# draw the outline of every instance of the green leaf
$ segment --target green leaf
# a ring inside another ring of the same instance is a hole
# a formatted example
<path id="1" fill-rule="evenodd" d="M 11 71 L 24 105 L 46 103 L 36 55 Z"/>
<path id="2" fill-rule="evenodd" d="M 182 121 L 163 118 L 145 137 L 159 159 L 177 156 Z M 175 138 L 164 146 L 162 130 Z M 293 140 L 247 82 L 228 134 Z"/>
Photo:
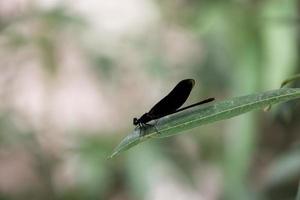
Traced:
<path id="1" fill-rule="evenodd" d="M 297 193 L 296 200 L 300 200 L 300 182 L 299 180 L 298 192 Z"/>
<path id="2" fill-rule="evenodd" d="M 263 108 L 269 105 L 287 101 L 293 99 L 300 98 L 300 88 L 283 88 L 280 89 L 249 95 L 234 98 L 215 103 L 202 105 L 170 115 L 164 117 L 150 123 L 149 124 L 153 126 L 146 126 L 143 128 L 136 127 L 133 132 L 124 139 L 114 150 L 110 158 L 111 158 L 132 147 L 150 138 L 159 138 L 168 137 L 198 126 L 222 120 L 231 118 L 236 116 L 256 109 Z"/>
<path id="3" fill-rule="evenodd" d="M 297 80 L 298 79 L 300 79 L 300 74 L 296 74 L 296 75 L 290 77 L 282 82 L 281 87 L 281 88 L 290 83 Z"/>

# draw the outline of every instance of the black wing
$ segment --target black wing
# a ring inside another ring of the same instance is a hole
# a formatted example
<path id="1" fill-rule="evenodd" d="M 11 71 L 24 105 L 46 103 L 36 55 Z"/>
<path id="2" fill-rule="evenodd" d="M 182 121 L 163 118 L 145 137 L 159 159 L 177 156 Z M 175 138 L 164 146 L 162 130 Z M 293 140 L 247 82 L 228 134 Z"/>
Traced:
<path id="1" fill-rule="evenodd" d="M 167 115 L 173 113 L 184 104 L 188 97 L 195 83 L 196 82 L 192 79 L 187 79 L 180 81 L 170 93 L 156 104 L 153 107 L 148 113 L 153 119 L 156 119 Z"/>

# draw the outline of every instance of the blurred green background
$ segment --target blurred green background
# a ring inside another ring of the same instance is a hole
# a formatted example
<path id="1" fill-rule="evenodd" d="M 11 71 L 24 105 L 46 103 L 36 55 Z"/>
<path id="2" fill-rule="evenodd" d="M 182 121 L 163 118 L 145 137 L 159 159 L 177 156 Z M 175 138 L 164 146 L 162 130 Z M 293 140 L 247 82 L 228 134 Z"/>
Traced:
<path id="1" fill-rule="evenodd" d="M 253 112 L 225 121 L 193 129 L 179 136 L 146 142 L 111 160 L 106 159 L 121 139 L 133 130 L 132 118 L 141 116 L 173 88 L 176 83 L 185 78 L 194 78 L 196 83 L 187 105 L 208 97 L 214 97 L 218 100 L 278 88 L 281 82 L 289 76 L 299 72 L 299 21 L 299 2 L 294 0 L 233 0 L 229 1 L 189 0 L 122 0 L 55 1 L 51 0 L 0 0 L 0 200 L 30 199 L 69 200 L 91 199 L 100 200 L 187 200 L 284 200 L 295 199 L 300 178 L 300 106 L 298 100 L 272 107 L 270 112 Z M 295 82 L 294 87 L 300 86 Z"/>

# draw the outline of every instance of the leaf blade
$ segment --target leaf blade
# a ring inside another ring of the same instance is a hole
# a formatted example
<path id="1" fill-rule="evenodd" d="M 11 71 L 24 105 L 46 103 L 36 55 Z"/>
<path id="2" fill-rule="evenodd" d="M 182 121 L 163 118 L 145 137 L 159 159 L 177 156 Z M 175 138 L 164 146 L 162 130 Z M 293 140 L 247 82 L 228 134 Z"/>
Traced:
<path id="1" fill-rule="evenodd" d="M 142 129 L 136 128 L 134 132 L 126 137 L 113 152 L 111 158 L 149 138 L 158 138 L 169 137 L 178 134 L 183 131 L 202 125 L 231 118 L 250 111 L 265 107 L 269 105 L 287 101 L 298 98 L 300 98 L 300 88 L 284 88 L 275 90 L 242 96 L 207 105 L 198 106 L 187 110 L 164 117 L 149 124 L 154 125 Z"/>

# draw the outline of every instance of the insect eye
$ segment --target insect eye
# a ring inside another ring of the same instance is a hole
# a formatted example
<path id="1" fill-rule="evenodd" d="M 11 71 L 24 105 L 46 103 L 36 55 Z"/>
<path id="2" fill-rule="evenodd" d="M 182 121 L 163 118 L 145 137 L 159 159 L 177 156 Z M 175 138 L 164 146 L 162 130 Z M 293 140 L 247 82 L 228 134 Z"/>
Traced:
<path id="1" fill-rule="evenodd" d="M 137 118 L 133 118 L 133 124 L 136 125 L 138 124 L 138 119 Z"/>

